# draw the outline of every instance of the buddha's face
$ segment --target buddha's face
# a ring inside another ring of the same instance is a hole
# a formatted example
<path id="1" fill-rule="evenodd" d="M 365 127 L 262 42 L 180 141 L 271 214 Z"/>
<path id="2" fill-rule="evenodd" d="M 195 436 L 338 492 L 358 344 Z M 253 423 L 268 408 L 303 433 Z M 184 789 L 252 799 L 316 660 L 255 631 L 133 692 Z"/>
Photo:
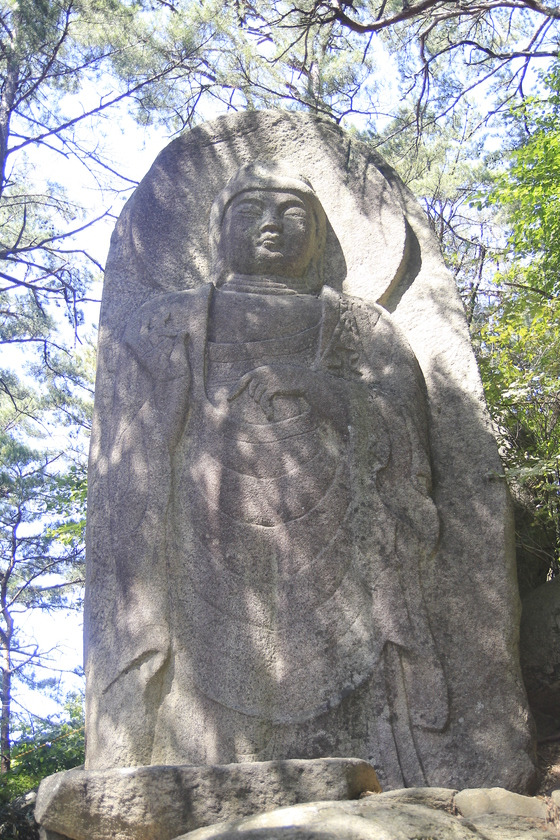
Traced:
<path id="1" fill-rule="evenodd" d="M 287 280 L 298 280 L 304 277 L 316 249 L 315 221 L 313 211 L 305 197 L 294 192 L 265 190 L 247 190 L 236 195 L 227 207 L 224 217 L 221 236 L 221 247 L 229 272 L 247 275 L 275 276 Z"/>

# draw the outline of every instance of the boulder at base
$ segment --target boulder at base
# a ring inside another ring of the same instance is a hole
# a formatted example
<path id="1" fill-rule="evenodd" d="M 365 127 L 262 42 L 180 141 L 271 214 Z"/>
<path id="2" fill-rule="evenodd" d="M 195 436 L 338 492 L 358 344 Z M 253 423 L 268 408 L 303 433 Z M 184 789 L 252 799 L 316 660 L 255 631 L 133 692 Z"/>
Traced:
<path id="1" fill-rule="evenodd" d="M 436 838 L 440 840 L 551 840 L 558 837 L 558 810 L 552 801 L 520 796 L 501 789 L 456 792 L 452 790 L 430 789 L 408 789 L 364 798 L 356 802 L 319 802 L 282 809 L 242 820 L 201 829 L 182 836 L 175 840 L 373 840 L 417 840 L 421 838 Z"/>

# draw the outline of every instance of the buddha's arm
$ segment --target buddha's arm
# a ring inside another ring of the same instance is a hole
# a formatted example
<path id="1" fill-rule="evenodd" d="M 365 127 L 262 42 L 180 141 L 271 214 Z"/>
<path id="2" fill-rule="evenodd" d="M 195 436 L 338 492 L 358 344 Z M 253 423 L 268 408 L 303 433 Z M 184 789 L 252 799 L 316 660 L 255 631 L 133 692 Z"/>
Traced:
<path id="1" fill-rule="evenodd" d="M 143 305 L 132 318 L 125 333 L 125 341 L 151 382 L 150 399 L 159 417 L 170 445 L 174 444 L 183 427 L 188 407 L 188 397 L 191 378 L 187 350 L 190 292 L 163 295 Z"/>

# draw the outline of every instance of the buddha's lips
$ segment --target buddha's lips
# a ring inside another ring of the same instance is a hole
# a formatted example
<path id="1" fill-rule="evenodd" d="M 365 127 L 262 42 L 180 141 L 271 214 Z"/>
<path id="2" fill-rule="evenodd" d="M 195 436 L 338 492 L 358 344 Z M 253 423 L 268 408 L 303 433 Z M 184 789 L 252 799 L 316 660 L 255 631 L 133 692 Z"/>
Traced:
<path id="1" fill-rule="evenodd" d="M 280 236 L 272 235 L 268 235 L 259 239 L 257 243 L 258 247 L 264 247 L 268 249 L 274 250 L 278 250 L 282 245 L 282 240 Z"/>

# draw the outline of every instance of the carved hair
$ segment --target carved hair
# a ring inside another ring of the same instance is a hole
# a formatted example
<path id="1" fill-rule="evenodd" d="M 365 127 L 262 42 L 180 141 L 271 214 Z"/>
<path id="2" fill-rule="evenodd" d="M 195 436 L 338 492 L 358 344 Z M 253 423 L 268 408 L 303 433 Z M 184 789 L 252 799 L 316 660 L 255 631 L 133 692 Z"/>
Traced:
<path id="1" fill-rule="evenodd" d="M 315 224 L 316 248 L 307 270 L 305 286 L 310 290 L 319 291 L 324 283 L 323 261 L 326 242 L 326 214 L 310 181 L 302 175 L 295 173 L 284 165 L 268 161 L 257 161 L 241 167 L 229 181 L 226 186 L 216 197 L 211 210 L 209 228 L 209 238 L 211 261 L 211 278 L 218 287 L 227 280 L 228 270 L 223 252 L 221 235 L 224 216 L 229 205 L 236 196 L 245 191 L 254 190 L 281 191 L 299 194 L 305 198 L 312 209 Z"/>

